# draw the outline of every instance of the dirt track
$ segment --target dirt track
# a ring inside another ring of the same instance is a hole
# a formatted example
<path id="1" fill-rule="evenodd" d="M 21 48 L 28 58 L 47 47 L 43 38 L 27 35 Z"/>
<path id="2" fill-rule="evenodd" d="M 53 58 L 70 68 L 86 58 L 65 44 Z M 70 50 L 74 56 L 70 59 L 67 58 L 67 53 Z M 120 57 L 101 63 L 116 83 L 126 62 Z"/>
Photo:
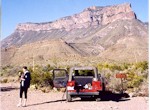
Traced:
<path id="1" fill-rule="evenodd" d="M 82 101 L 78 98 L 74 99 L 73 102 L 69 102 L 69 103 L 64 100 L 62 100 L 62 97 L 63 93 L 59 92 L 42 93 L 41 91 L 29 90 L 28 94 L 28 98 L 27 107 L 18 107 L 16 106 L 18 102 L 19 96 L 19 89 L 18 89 L 15 87 L 14 89 L 11 84 L 0 85 L 4 88 L 2 89 L 5 91 L 1 91 L 0 95 L 1 101 L 1 110 L 148 110 L 148 98 L 146 97 L 142 97 L 128 98 L 124 100 L 120 100 L 119 102 L 113 101 L 112 100 L 96 102 L 97 101 Z M 64 98 L 65 100 L 65 97 Z"/>

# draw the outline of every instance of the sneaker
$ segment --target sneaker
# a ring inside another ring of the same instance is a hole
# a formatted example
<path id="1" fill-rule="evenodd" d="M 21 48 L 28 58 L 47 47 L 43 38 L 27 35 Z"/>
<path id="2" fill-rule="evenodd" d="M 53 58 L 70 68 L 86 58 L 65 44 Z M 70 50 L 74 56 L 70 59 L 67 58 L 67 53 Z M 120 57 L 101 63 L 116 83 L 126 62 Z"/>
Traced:
<path id="1" fill-rule="evenodd" d="M 21 106 L 20 102 L 18 105 L 17 103 L 17 107 L 21 107 Z"/>
<path id="2" fill-rule="evenodd" d="M 26 107 L 26 104 L 25 104 L 23 105 L 22 106 L 22 107 Z"/>

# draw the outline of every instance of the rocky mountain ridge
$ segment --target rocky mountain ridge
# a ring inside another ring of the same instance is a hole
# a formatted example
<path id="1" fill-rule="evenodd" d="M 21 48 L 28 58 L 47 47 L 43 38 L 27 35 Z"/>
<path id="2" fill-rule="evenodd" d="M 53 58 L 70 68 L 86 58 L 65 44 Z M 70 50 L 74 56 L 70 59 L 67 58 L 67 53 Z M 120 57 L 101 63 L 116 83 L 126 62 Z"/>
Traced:
<path id="1" fill-rule="evenodd" d="M 52 22 L 42 23 L 22 23 L 17 26 L 16 30 L 12 34 L 2 41 L 2 61 L 4 65 L 12 64 L 13 65 L 23 64 L 21 56 L 25 59 L 26 63 L 32 63 L 33 57 L 33 53 L 36 60 L 36 62 L 44 64 L 55 62 L 57 62 L 52 59 L 59 59 L 59 62 L 68 65 L 71 63 L 78 64 L 85 62 L 97 62 L 106 61 L 131 62 L 144 61 L 148 59 L 148 25 L 142 22 L 136 18 L 136 14 L 133 12 L 130 4 L 126 3 L 126 4 L 102 7 L 97 7 L 93 6 L 86 9 L 82 13 L 71 15 L 73 16 L 64 17 Z M 87 60 L 82 60 L 85 58 Z"/>
<path id="2" fill-rule="evenodd" d="M 136 17 L 135 13 L 133 12 L 131 8 L 131 4 L 125 3 L 127 4 L 124 4 L 112 6 L 103 7 L 93 6 L 86 9 L 82 12 L 77 14 L 71 15 L 73 16 L 64 17 L 55 21 L 51 22 L 39 23 L 22 23 L 17 26 L 16 30 L 21 31 L 28 31 L 30 30 L 35 31 L 39 31 L 44 30 L 51 31 L 53 29 L 60 29 L 64 30 L 64 29 L 68 31 L 73 29 L 80 28 L 86 28 L 90 26 L 105 25 L 106 25 L 120 19 L 125 20 L 135 19 Z"/>

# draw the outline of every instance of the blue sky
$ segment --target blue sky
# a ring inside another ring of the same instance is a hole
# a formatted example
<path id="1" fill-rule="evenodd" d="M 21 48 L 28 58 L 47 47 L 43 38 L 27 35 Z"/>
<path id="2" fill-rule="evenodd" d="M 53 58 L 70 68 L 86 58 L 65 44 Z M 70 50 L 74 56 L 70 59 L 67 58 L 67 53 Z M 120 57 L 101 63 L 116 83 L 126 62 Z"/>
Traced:
<path id="1" fill-rule="evenodd" d="M 12 33 L 13 33 L 18 23 L 33 22 L 47 22 L 55 20 L 60 18 L 78 13 L 82 11 L 86 8 L 90 6 L 104 6 L 117 4 L 126 3 L 126 2 L 131 3 L 133 11 L 136 13 L 138 19 L 139 19 L 144 22 L 147 22 L 148 20 L 148 0 L 2 0 L 1 3 L 1 25 L 1 39 L 3 39 Z"/>

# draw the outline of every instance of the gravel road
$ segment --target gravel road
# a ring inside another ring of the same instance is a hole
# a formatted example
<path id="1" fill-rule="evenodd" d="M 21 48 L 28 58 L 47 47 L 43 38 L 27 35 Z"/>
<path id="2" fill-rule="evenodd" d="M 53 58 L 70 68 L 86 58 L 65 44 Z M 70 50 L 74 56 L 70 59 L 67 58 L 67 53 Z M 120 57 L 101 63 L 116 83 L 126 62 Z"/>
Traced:
<path id="1" fill-rule="evenodd" d="M 63 101 L 62 98 L 63 92 L 58 92 L 42 93 L 41 91 L 37 90 L 33 90 L 29 89 L 28 94 L 28 96 L 27 107 L 18 107 L 16 106 L 18 102 L 19 98 L 19 91 L 18 87 L 13 87 L 13 85 L 11 84 L 1 84 L 1 90 L 4 90 L 0 92 L 1 103 L 0 108 L 1 106 L 1 110 L 148 110 L 148 97 L 140 97 L 128 98 L 124 100 L 116 101 L 109 100 L 105 101 L 98 101 L 100 102 L 93 101 L 87 100 L 89 101 L 81 101 L 80 98 L 73 99 L 73 102 L 66 102 L 64 97 Z"/>

